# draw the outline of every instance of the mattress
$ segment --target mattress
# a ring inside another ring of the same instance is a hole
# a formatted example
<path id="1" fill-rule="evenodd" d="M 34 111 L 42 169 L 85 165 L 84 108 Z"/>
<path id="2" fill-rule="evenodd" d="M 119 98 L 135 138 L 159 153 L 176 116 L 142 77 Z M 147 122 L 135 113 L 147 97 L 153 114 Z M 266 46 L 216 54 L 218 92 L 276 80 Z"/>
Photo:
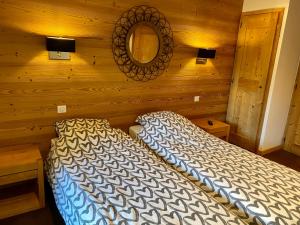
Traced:
<path id="1" fill-rule="evenodd" d="M 74 225 L 81 224 L 86 225 L 105 224 L 109 225 L 154 224 L 229 224 L 244 224 L 241 220 L 226 210 L 223 206 L 212 199 L 202 190 L 170 167 L 158 160 L 155 155 L 120 130 L 114 129 L 97 130 L 93 129 L 84 129 L 82 130 L 73 130 L 52 141 L 51 149 L 45 164 L 47 176 L 52 188 L 57 206 L 67 225 Z"/>
<path id="2" fill-rule="evenodd" d="M 231 210 L 243 220 L 253 224 L 287 224 L 300 225 L 300 173 L 291 169 L 256 155 L 213 136 L 207 133 L 193 124 L 185 118 L 167 113 L 162 113 L 152 117 L 150 122 L 141 128 L 135 128 L 139 133 L 135 135 L 140 137 L 153 151 L 161 157 L 174 168 L 181 172 L 196 184 L 206 187 L 209 192 L 214 192 L 216 197 L 224 204 L 229 206 Z"/>

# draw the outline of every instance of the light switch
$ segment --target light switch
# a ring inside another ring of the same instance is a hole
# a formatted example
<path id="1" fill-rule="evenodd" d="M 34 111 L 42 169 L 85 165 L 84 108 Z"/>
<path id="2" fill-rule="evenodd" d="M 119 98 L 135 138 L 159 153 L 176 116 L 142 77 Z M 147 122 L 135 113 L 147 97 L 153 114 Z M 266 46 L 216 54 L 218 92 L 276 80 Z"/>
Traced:
<path id="1" fill-rule="evenodd" d="M 194 102 L 199 102 L 200 100 L 200 96 L 194 96 Z"/>
<path id="2" fill-rule="evenodd" d="M 65 105 L 59 105 L 61 106 L 57 106 L 57 113 L 62 114 L 67 112 L 67 106 Z"/>

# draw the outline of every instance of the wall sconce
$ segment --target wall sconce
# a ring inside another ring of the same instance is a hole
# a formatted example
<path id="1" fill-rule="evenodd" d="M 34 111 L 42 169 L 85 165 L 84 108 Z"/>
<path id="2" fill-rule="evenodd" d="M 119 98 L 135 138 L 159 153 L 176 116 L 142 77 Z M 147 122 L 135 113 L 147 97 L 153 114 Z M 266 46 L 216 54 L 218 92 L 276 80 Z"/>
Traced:
<path id="1" fill-rule="evenodd" d="M 209 49 L 199 48 L 198 51 L 196 62 L 196 64 L 205 64 L 207 63 L 207 59 L 214 59 L 216 56 L 216 49 Z"/>
<path id="2" fill-rule="evenodd" d="M 49 53 L 49 59 L 52 60 L 70 60 L 70 52 L 75 52 L 75 41 L 74 39 L 55 37 L 47 37 L 46 39 L 46 43 L 47 49 Z"/>

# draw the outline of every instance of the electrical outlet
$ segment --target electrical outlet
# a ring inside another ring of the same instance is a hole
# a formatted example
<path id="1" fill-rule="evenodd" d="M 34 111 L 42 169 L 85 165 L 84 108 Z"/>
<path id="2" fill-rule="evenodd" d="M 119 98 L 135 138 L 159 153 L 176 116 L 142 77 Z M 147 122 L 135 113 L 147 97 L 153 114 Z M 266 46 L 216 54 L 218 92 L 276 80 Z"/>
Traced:
<path id="1" fill-rule="evenodd" d="M 62 114 L 67 112 L 67 106 L 65 105 L 59 105 L 61 106 L 57 106 L 57 112 L 58 114 Z"/>
<path id="2" fill-rule="evenodd" d="M 200 102 L 200 96 L 194 96 L 194 102 Z"/>

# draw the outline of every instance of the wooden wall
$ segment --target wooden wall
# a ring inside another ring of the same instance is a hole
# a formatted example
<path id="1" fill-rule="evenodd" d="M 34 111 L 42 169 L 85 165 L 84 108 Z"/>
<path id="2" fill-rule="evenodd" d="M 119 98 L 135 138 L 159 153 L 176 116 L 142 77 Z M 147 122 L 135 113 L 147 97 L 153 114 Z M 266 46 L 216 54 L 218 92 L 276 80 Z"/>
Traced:
<path id="1" fill-rule="evenodd" d="M 1 0 L 0 5 L 0 146 L 28 143 L 39 143 L 45 154 L 49 147 L 51 138 L 55 137 L 53 125 L 55 121 L 66 118 L 81 117 L 108 117 L 113 126 L 125 128 L 134 123 L 136 116 L 141 113 L 157 110 L 173 110 L 191 118 L 202 116 L 211 116 L 224 119 L 226 114 L 232 71 L 236 40 L 243 0 L 113 0 Z M 122 12 L 133 6 L 141 4 L 147 4 L 158 8 L 168 19 L 173 29 L 175 43 L 174 56 L 167 72 L 154 81 L 142 83 L 129 80 L 120 72 L 113 59 L 111 48 L 111 38 L 115 23 Z M 76 39 L 77 51 L 72 57 L 72 61 L 49 61 L 47 52 L 45 48 L 45 36 L 57 36 L 72 37 Z M 196 52 L 198 47 L 217 48 L 217 59 L 209 61 L 207 65 L 195 65 Z M 56 114 L 56 106 L 66 104 L 68 108 L 68 113 L 61 115 Z M 196 104 L 192 101 L 195 95 L 200 95 L 200 103 Z"/>

